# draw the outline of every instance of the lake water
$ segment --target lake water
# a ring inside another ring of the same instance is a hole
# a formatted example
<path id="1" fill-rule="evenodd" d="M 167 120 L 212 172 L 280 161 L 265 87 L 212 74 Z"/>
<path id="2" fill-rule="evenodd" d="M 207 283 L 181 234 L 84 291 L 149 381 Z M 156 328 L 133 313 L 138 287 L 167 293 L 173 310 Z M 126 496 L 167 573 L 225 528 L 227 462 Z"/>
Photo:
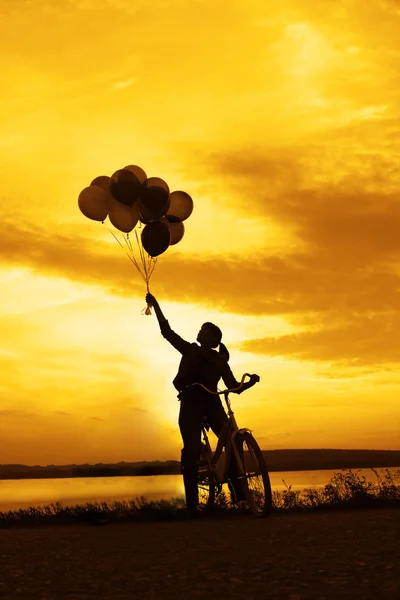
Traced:
<path id="1" fill-rule="evenodd" d="M 155 476 L 96 477 L 88 478 L 29 479 L 21 480 L 0 480 L 0 512 L 33 506 L 40 506 L 59 501 L 63 506 L 92 502 L 129 500 L 133 498 L 144 496 L 149 500 L 168 499 L 172 497 L 183 497 L 184 493 L 182 475 L 160 475 Z M 333 476 L 334 471 L 328 470 L 318 471 L 300 471 L 274 472 L 270 474 L 271 483 L 273 490 L 285 490 L 285 485 L 283 480 L 295 490 L 323 487 Z M 368 469 L 359 470 L 359 475 L 365 475 L 368 480 L 375 481 L 376 477 L 372 470 Z M 382 468 L 376 471 L 382 472 Z"/>

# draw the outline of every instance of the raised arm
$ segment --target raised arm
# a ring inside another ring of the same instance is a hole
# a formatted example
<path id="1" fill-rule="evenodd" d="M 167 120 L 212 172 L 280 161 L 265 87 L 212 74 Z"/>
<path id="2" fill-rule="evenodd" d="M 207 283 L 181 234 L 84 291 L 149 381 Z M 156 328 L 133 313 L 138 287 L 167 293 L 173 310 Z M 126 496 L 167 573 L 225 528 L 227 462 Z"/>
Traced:
<path id="1" fill-rule="evenodd" d="M 148 293 L 146 296 L 146 302 L 153 307 L 159 323 L 161 333 L 166 340 L 170 342 L 172 346 L 182 354 L 187 351 L 190 346 L 190 343 L 184 340 L 177 334 L 172 330 L 160 307 L 158 302 L 152 294 Z"/>

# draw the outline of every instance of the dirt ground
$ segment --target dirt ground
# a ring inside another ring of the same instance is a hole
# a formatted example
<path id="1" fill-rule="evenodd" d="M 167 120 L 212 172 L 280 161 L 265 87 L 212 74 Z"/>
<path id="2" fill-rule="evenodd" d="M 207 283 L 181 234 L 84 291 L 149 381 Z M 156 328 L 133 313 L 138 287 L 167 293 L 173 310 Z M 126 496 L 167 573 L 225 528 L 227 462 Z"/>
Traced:
<path id="1" fill-rule="evenodd" d="M 102 527 L 86 525 L 0 529 L 0 599 L 50 600 L 54 599 L 91 600 L 185 599 L 202 597 L 210 599 L 264 599 L 305 600 L 309 599 L 400 600 L 400 510 L 379 509 L 375 510 L 273 515 L 265 521 L 246 516 L 201 519 L 197 521 L 182 520 L 163 522 L 111 523 Z"/>

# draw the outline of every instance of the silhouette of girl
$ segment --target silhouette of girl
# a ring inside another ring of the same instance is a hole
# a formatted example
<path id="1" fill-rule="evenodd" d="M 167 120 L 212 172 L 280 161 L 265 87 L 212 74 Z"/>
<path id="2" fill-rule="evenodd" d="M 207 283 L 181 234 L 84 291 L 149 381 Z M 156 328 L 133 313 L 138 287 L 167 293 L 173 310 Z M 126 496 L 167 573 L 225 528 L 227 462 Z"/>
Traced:
<path id="1" fill-rule="evenodd" d="M 208 322 L 203 324 L 197 336 L 197 342 L 191 343 L 184 340 L 172 330 L 156 299 L 152 294 L 148 293 L 145 301 L 154 308 L 163 337 L 170 342 L 172 346 L 182 354 L 178 372 L 173 381 L 174 386 L 179 392 L 178 397 L 180 401 L 179 426 L 183 441 L 181 459 L 186 499 L 186 504 L 192 516 L 197 516 L 198 496 L 197 474 L 201 451 L 201 428 L 205 417 L 215 435 L 219 437 L 223 426 L 228 418 L 219 396 L 212 395 L 199 386 L 187 387 L 196 382 L 201 383 L 211 390 L 216 392 L 218 383 L 221 378 L 228 389 L 239 387 L 240 383 L 235 378 L 228 363 L 229 359 L 229 353 L 222 341 L 222 331 L 215 325 Z M 248 382 L 244 383 L 238 393 L 242 392 L 251 387 L 260 380 L 259 375 L 253 374 Z M 239 483 L 235 478 L 234 474 L 230 474 L 237 499 L 244 499 Z M 218 352 L 214 349 L 219 347 Z"/>

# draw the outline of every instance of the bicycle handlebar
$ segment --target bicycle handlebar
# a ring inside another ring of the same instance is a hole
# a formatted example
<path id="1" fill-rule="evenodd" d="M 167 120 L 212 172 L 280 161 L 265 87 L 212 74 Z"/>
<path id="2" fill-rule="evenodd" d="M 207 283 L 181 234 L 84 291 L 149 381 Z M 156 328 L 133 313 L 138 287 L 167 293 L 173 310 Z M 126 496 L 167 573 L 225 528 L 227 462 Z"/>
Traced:
<path id="1" fill-rule="evenodd" d="M 222 390 L 223 391 L 213 391 L 208 388 L 204 385 L 196 382 L 187 387 L 195 386 L 197 386 L 196 385 L 201 387 L 206 391 L 211 394 L 218 395 L 226 394 L 240 390 L 245 382 L 246 377 L 250 378 L 252 376 L 248 373 L 245 373 L 242 377 L 239 386 L 235 388 Z"/>

